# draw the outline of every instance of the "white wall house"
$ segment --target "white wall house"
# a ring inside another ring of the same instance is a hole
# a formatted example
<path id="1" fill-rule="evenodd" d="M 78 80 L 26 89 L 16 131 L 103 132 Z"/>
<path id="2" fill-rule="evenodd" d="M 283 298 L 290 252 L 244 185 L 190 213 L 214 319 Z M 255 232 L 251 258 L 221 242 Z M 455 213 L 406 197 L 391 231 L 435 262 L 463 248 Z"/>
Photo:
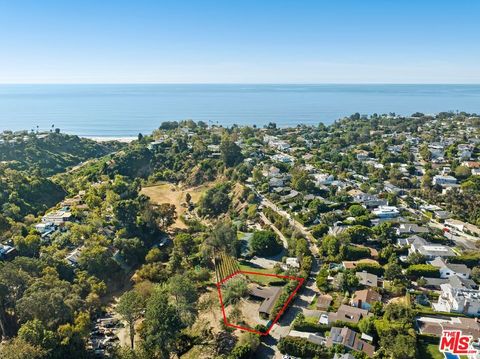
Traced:
<path id="1" fill-rule="evenodd" d="M 448 283 L 440 285 L 442 292 L 438 299 L 438 302 L 433 304 L 434 309 L 437 311 L 451 312 L 460 313 L 468 315 L 480 315 L 480 291 L 472 289 L 458 288 L 454 288 Z"/>
<path id="2" fill-rule="evenodd" d="M 457 179 L 455 177 L 451 176 L 449 176 L 435 175 L 433 178 L 433 182 L 432 180 L 433 185 L 441 185 L 439 186 L 446 185 L 452 185 L 457 183 Z"/>
<path id="3" fill-rule="evenodd" d="M 391 206 L 380 206 L 372 212 L 379 218 L 393 218 L 398 217 L 400 213 L 397 207 Z"/>
<path id="4" fill-rule="evenodd" d="M 438 268 L 440 273 L 440 278 L 449 278 L 453 276 L 457 276 L 461 278 L 467 279 L 470 277 L 471 271 L 466 265 L 462 264 L 456 264 L 448 263 L 443 259 L 438 257 L 429 263 Z"/>

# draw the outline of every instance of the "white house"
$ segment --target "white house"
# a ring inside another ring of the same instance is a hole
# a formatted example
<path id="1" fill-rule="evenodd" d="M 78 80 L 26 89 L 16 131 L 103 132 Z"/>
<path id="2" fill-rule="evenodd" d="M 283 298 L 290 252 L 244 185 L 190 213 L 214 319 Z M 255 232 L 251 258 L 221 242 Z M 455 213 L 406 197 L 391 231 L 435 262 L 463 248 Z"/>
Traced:
<path id="1" fill-rule="evenodd" d="M 469 279 L 471 271 L 467 266 L 463 264 L 458 264 L 448 263 L 443 259 L 438 257 L 429 263 L 438 268 L 440 273 L 440 278 L 448 278 L 455 275 L 461 278 Z"/>
<path id="2" fill-rule="evenodd" d="M 457 184 L 457 180 L 455 177 L 451 176 L 435 175 L 433 178 L 433 182 L 432 180 L 433 185 L 439 185 L 441 186 L 448 185 L 446 186 L 451 185 Z"/>
<path id="3" fill-rule="evenodd" d="M 314 181 L 316 185 L 316 186 L 327 185 L 331 185 L 334 180 L 334 176 L 330 174 L 320 173 L 316 173 L 314 174 L 313 175 Z"/>
<path id="4" fill-rule="evenodd" d="M 58 210 L 60 211 L 56 211 L 45 214 L 42 218 L 42 222 L 45 223 L 52 223 L 56 225 L 59 225 L 64 223 L 70 221 L 72 217 L 72 213 L 70 211 L 62 210 Z"/>
<path id="5" fill-rule="evenodd" d="M 293 268 L 300 268 L 300 264 L 297 258 L 295 257 L 288 257 L 285 262 L 288 267 Z"/>
<path id="6" fill-rule="evenodd" d="M 35 229 L 41 234 L 54 230 L 55 228 L 54 224 L 51 222 L 43 222 L 35 225 Z"/>
<path id="7" fill-rule="evenodd" d="M 438 257 L 444 258 L 451 257 L 455 256 L 455 254 L 451 248 L 447 246 L 436 244 L 431 243 L 420 237 L 417 237 L 411 245 L 409 250 L 409 254 L 419 253 L 425 256 L 429 260 L 433 260 Z"/>
<path id="8" fill-rule="evenodd" d="M 400 213 L 397 207 L 393 206 L 379 206 L 377 209 L 373 210 L 373 214 L 374 214 L 379 218 L 393 218 L 398 217 Z"/>
<path id="9" fill-rule="evenodd" d="M 480 314 L 480 291 L 472 289 L 458 288 L 454 288 L 448 283 L 440 285 L 442 292 L 438 299 L 437 303 L 433 303 L 433 306 L 436 311 L 452 312 L 475 316 Z"/>

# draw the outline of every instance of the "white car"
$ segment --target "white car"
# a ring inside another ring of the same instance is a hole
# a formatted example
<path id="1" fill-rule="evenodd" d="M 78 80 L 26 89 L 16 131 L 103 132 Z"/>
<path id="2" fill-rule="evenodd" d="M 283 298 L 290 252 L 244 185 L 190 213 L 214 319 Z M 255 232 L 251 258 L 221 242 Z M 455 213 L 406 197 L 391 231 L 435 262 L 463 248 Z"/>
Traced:
<path id="1" fill-rule="evenodd" d="M 329 323 L 328 314 L 324 313 L 320 316 L 318 323 L 321 324 L 323 324 L 328 325 Z"/>

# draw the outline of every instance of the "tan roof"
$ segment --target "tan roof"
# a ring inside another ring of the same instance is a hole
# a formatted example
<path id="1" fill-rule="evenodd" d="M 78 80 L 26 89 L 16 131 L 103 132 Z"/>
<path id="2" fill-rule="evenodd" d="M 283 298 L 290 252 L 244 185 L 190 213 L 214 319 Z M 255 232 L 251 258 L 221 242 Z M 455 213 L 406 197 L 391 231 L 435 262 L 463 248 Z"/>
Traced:
<path id="1" fill-rule="evenodd" d="M 264 299 L 262 303 L 259 308 L 259 313 L 270 314 L 277 300 L 281 293 L 281 287 L 262 287 L 257 285 L 249 287 L 249 294 L 255 297 Z"/>
<path id="2" fill-rule="evenodd" d="M 352 301 L 353 303 L 357 303 L 360 301 L 367 303 L 372 304 L 375 302 L 380 302 L 381 300 L 381 295 L 375 291 L 369 288 L 364 290 L 359 290 L 355 292 Z"/>
<path id="3" fill-rule="evenodd" d="M 331 295 L 326 294 L 318 297 L 317 302 L 317 309 L 328 309 L 333 299 Z"/>
<path id="4" fill-rule="evenodd" d="M 369 314 L 367 310 L 350 306 L 348 305 L 342 304 L 339 308 L 336 313 L 328 313 L 329 322 L 333 322 L 340 321 L 352 323 L 357 323 L 364 317 L 368 316 Z"/>

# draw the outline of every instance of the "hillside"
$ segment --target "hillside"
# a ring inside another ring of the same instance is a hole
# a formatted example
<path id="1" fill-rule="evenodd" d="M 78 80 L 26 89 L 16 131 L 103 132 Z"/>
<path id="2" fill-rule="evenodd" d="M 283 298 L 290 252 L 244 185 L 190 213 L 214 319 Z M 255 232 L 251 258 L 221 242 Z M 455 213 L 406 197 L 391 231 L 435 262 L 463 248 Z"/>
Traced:
<path id="1" fill-rule="evenodd" d="M 117 142 L 111 142 L 99 143 L 92 140 L 76 136 L 53 132 L 40 134 L 30 133 L 25 132 L 19 133 L 15 133 L 4 132 L 0 137 L 0 161 L 8 164 L 8 168 L 13 168 L 19 170 L 27 170 L 38 169 L 43 176 L 49 176 L 64 171 L 69 167 L 74 166 L 90 158 L 99 157 L 119 149 L 124 145 Z"/>

